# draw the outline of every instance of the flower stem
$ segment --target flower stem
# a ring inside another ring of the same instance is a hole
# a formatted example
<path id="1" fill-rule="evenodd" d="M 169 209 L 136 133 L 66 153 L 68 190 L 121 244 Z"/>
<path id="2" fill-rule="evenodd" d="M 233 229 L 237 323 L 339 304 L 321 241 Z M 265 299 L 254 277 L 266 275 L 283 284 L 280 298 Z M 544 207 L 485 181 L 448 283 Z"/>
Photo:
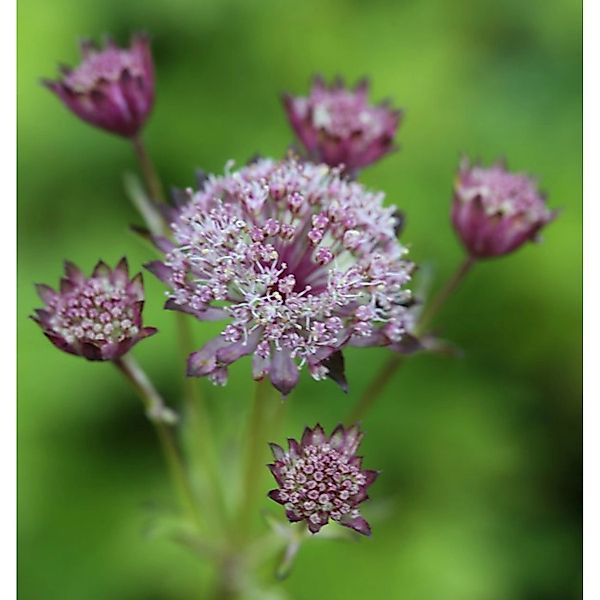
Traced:
<path id="1" fill-rule="evenodd" d="M 161 180 L 153 163 L 140 136 L 136 136 L 131 139 L 134 150 L 136 156 L 146 184 L 148 192 L 152 200 L 156 202 L 165 202 L 166 198 Z"/>
<path id="2" fill-rule="evenodd" d="M 462 262 L 450 278 L 422 314 L 418 326 L 418 332 L 425 332 L 447 300 L 458 287 L 475 263 L 475 259 L 468 255 Z"/>
<path id="3" fill-rule="evenodd" d="M 405 356 L 397 354 L 392 354 L 377 375 L 372 381 L 353 408 L 347 420 L 347 425 L 351 425 L 362 419 L 377 399 L 402 363 Z"/>
<path id="4" fill-rule="evenodd" d="M 267 420 L 267 402 L 269 387 L 268 380 L 256 381 L 254 398 L 249 421 L 247 434 L 246 459 L 244 467 L 241 500 L 239 530 L 242 536 L 247 534 L 251 526 L 251 521 L 256 503 L 258 491 L 258 484 L 261 478 L 263 463 L 263 452 L 266 448 L 264 425 Z"/>
<path id="5" fill-rule="evenodd" d="M 393 354 L 387 361 L 360 398 L 353 408 L 348 418 L 347 423 L 351 424 L 364 417 L 367 412 L 377 400 L 404 360 L 404 355 Z M 423 313 L 417 325 L 417 332 L 421 334 L 426 332 L 429 326 L 437 315 L 444 304 L 468 274 L 475 262 L 473 257 L 467 256 Z"/>
<path id="6" fill-rule="evenodd" d="M 146 408 L 147 414 L 155 429 L 174 485 L 180 497 L 181 503 L 190 516 L 196 526 L 200 526 L 202 521 L 197 506 L 194 494 L 180 453 L 169 425 L 174 423 L 173 413 L 167 409 L 162 398 L 150 380 L 134 358 L 128 354 L 112 361 L 132 385 L 142 400 Z"/>
<path id="7" fill-rule="evenodd" d="M 198 381 L 184 376 L 184 394 L 187 408 L 186 413 L 191 422 L 194 433 L 195 441 L 201 454 L 202 468 L 207 474 L 209 482 L 209 494 L 214 502 L 217 515 L 224 517 L 224 501 L 221 481 L 219 477 L 216 453 L 216 446 L 203 397 L 200 391 Z M 152 200 L 156 201 L 165 202 L 166 198 L 160 177 L 140 136 L 136 136 L 131 140 L 147 190 Z M 188 356 L 194 349 L 194 345 L 189 318 L 184 314 L 177 312 L 175 317 L 182 361 L 184 365 Z"/>

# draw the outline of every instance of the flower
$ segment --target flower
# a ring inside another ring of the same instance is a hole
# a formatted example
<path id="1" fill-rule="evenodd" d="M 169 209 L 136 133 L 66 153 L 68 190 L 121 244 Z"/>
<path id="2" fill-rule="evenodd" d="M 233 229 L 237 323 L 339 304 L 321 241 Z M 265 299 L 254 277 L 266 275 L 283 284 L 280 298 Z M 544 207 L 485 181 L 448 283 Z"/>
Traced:
<path id="1" fill-rule="evenodd" d="M 539 230 L 554 218 L 555 214 L 547 208 L 544 197 L 538 190 L 536 182 L 526 174 L 509 172 L 501 161 L 488 168 L 476 164 L 472 166 L 466 158 L 462 160 L 455 186 L 452 213 L 452 221 L 455 229 L 472 258 L 488 258 L 505 255 L 515 250 L 528 240 L 536 240 Z"/>
<path id="2" fill-rule="evenodd" d="M 188 375 L 205 376 L 222 385 L 227 379 L 227 366 L 243 356 L 253 354 L 253 372 L 256 380 L 268 376 L 274 386 L 286 396 L 299 380 L 299 367 L 306 364 L 315 380 L 329 376 L 344 386 L 343 361 L 338 353 L 345 345 L 368 346 L 387 346 L 402 352 L 409 337 L 411 293 L 404 286 L 409 282 L 413 264 L 404 260 L 406 250 L 396 239 L 397 219 L 394 207 L 383 207 L 384 194 L 367 191 L 362 185 L 341 178 L 337 169 L 287 159 L 279 162 L 263 158 L 237 171 L 207 178 L 198 192 L 187 191 L 184 202 L 172 215 L 173 242 L 162 238 L 154 238 L 166 259 L 145 266 L 172 288 L 165 308 L 186 312 L 202 320 L 229 320 L 220 335 L 188 358 Z"/>
<path id="3" fill-rule="evenodd" d="M 343 165 L 349 173 L 353 173 L 358 169 L 374 162 L 394 149 L 393 140 L 403 112 L 391 109 L 387 102 L 376 106 L 368 103 L 368 81 L 362 80 L 353 90 L 344 86 L 343 82 L 338 80 L 329 87 L 318 77 L 314 79 L 312 88 L 308 97 L 293 97 L 287 94 L 282 97 L 289 121 L 312 160 L 334 166 Z"/>
<path id="4" fill-rule="evenodd" d="M 59 293 L 46 285 L 39 284 L 35 287 L 46 306 L 35 311 L 34 321 L 38 323 L 49 340 L 57 347 L 66 352 L 84 357 L 89 360 L 115 360 L 130 350 L 133 345 L 157 332 L 156 328 L 142 326 L 142 310 L 144 302 L 144 295 L 142 275 L 138 273 L 130 282 L 127 260 L 123 257 L 113 271 L 103 261 L 98 262 L 91 277 L 86 278 L 76 266 L 69 262 L 65 262 L 65 276 L 61 280 Z"/>
<path id="5" fill-rule="evenodd" d="M 326 436 L 321 426 L 317 424 L 313 429 L 305 428 L 301 441 L 289 439 L 287 452 L 276 444 L 270 444 L 275 460 L 273 464 L 268 465 L 279 487 L 270 491 L 269 497 L 285 507 L 287 518 L 292 522 L 305 520 L 311 533 L 316 533 L 331 519 L 364 535 L 371 535 L 370 524 L 359 514 L 358 505 L 367 499 L 367 489 L 376 479 L 378 472 L 362 469 L 362 457 L 355 456 L 363 434 L 356 425 L 346 429 L 339 424 L 330 436 Z"/>
<path id="6" fill-rule="evenodd" d="M 66 67 L 62 67 L 62 78 L 58 81 L 44 81 L 45 85 L 58 96 L 69 109 L 86 122 L 113 133 L 126 137 L 134 137 L 139 132 L 152 108 L 154 100 L 154 70 L 148 38 L 142 34 L 133 37 L 129 48 L 125 49 L 118 48 L 112 41 L 108 41 L 104 49 L 100 50 L 87 40 L 81 44 L 83 59 L 80 65 L 73 69 Z"/>

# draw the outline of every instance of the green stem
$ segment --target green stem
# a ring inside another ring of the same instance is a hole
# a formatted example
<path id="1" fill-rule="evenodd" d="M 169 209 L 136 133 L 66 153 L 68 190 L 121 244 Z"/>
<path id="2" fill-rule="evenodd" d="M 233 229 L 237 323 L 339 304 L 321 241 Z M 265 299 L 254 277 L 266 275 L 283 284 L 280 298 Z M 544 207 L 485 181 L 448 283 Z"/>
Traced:
<path id="1" fill-rule="evenodd" d="M 375 403 L 404 360 L 404 355 L 393 354 L 383 366 L 354 406 L 346 422 L 351 424 L 362 418 Z M 417 330 L 419 334 L 425 333 L 444 304 L 464 279 L 475 263 L 475 259 L 468 255 L 460 265 L 423 313 L 417 325 Z"/>
<path id="2" fill-rule="evenodd" d="M 444 304 L 464 279 L 475 263 L 475 259 L 469 255 L 462 262 L 450 278 L 434 298 L 427 308 L 426 308 L 421 316 L 418 326 L 418 332 L 425 332 L 431 323 L 437 315 Z"/>
<path id="3" fill-rule="evenodd" d="M 174 485 L 180 497 L 180 501 L 189 514 L 196 526 L 200 526 L 202 520 L 198 511 L 194 493 L 190 484 L 184 464 L 170 427 L 174 420 L 174 414 L 166 408 L 164 401 L 146 374 L 131 355 L 126 355 L 113 361 L 117 368 L 122 372 L 141 398 L 146 408 L 147 414 L 155 429 Z"/>
<path id="4" fill-rule="evenodd" d="M 351 425 L 362 419 L 376 401 L 400 366 L 403 362 L 404 356 L 399 354 L 392 354 L 377 375 L 372 381 L 353 408 L 347 420 L 347 425 Z"/>
<path id="5" fill-rule="evenodd" d="M 214 504 L 215 513 L 224 519 L 224 510 L 225 506 L 222 485 L 219 475 L 216 452 L 216 446 L 203 397 L 196 379 L 184 377 L 184 393 L 186 404 L 186 413 L 190 419 L 202 460 L 202 468 L 207 473 L 209 494 Z M 148 193 L 154 201 L 166 201 L 162 183 L 159 175 L 148 153 L 141 137 L 137 136 L 131 140 Z M 189 317 L 177 311 L 176 316 L 177 330 L 182 361 L 184 365 L 189 355 L 195 349 L 190 326 Z"/>
<path id="6" fill-rule="evenodd" d="M 147 190 L 152 200 L 156 202 L 165 202 L 166 198 L 161 180 L 153 163 L 140 136 L 132 137 L 132 144 L 147 187 Z"/>
<path id="7" fill-rule="evenodd" d="M 258 489 L 264 462 L 263 457 L 267 442 L 265 438 L 264 425 L 267 419 L 269 382 L 266 380 L 256 382 L 253 404 L 251 411 L 247 435 L 246 461 L 243 476 L 243 485 L 241 499 L 239 531 L 243 537 L 251 528 L 251 522 L 257 499 Z"/>

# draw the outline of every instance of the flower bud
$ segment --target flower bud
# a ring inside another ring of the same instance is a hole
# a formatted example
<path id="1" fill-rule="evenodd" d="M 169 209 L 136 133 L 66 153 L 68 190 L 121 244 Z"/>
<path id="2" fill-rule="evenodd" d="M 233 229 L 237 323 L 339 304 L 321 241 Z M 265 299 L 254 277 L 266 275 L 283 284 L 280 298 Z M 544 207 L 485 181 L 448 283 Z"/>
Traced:
<path id="1" fill-rule="evenodd" d="M 472 165 L 465 159 L 461 164 L 455 186 L 452 213 L 452 221 L 454 228 L 472 258 L 489 258 L 505 255 L 515 250 L 529 240 L 535 241 L 540 230 L 555 217 L 555 213 L 547 208 L 544 196 L 539 192 L 536 182 L 527 175 L 508 171 L 504 165 L 499 162 L 488 168 L 477 165 Z"/>
<path id="2" fill-rule="evenodd" d="M 110 40 L 102 51 L 88 42 L 81 43 L 83 61 L 73 69 L 64 67 L 62 79 L 56 81 L 44 81 L 45 85 L 58 96 L 71 111 L 83 120 L 95 126 L 115 134 L 128 138 L 136 136 L 144 124 L 152 108 L 154 100 L 154 69 L 148 39 L 141 34 L 133 37 L 130 47 L 126 49 L 117 48 Z"/>

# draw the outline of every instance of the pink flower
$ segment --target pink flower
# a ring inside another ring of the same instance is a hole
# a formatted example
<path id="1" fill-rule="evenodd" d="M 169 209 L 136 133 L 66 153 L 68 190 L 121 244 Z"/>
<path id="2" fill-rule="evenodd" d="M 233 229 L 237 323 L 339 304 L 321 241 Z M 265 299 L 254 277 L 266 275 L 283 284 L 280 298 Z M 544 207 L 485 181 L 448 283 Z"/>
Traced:
<path id="1" fill-rule="evenodd" d="M 72 69 L 67 67 L 63 68 L 63 77 L 57 81 L 44 81 L 45 85 L 58 96 L 69 109 L 83 120 L 107 131 L 126 137 L 134 137 L 143 126 L 152 108 L 154 100 L 154 69 L 148 40 L 144 35 L 133 36 L 130 47 L 126 49 L 117 48 L 110 40 L 101 51 L 87 41 L 81 44 L 83 59 L 80 65 Z"/>
<path id="2" fill-rule="evenodd" d="M 409 340 L 411 292 L 406 289 L 414 265 L 405 260 L 406 249 L 396 240 L 396 208 L 383 206 L 384 194 L 369 191 L 360 184 L 341 178 L 337 169 L 291 160 L 277 161 L 262 159 L 235 172 L 209 177 L 198 192 L 188 191 L 186 201 L 172 216 L 174 243 L 162 238 L 154 238 L 165 257 L 146 266 L 172 289 L 166 307 L 191 314 L 202 320 L 228 320 L 221 334 L 189 357 L 188 374 L 209 377 L 220 384 L 226 382 L 227 366 L 243 356 L 252 354 L 256 380 L 268 376 L 278 390 L 287 395 L 298 381 L 300 367 L 306 365 L 315 380 L 328 376 L 344 386 L 343 361 L 338 353 L 345 346 L 387 346 L 401 352 Z"/>
<path id="3" fill-rule="evenodd" d="M 386 102 L 376 106 L 368 103 L 368 82 L 362 81 L 353 90 L 345 87 L 340 79 L 328 88 L 321 78 L 315 78 L 309 97 L 293 97 L 286 94 L 283 99 L 288 118 L 295 132 L 308 153 L 310 159 L 316 162 L 323 162 L 331 166 L 343 165 L 347 172 L 354 173 L 358 169 L 374 162 L 394 149 L 393 140 L 402 115 L 402 111 L 392 110 Z"/>
<path id="4" fill-rule="evenodd" d="M 45 303 L 45 307 L 36 310 L 33 319 L 40 325 L 44 333 L 53 344 L 63 351 L 81 356 L 89 360 L 114 360 L 129 351 L 132 346 L 141 340 L 154 334 L 157 330 L 151 327 L 144 327 L 142 323 L 142 310 L 144 302 L 144 295 L 142 275 L 138 274 L 130 281 L 127 262 L 124 257 L 112 271 L 102 260 L 96 266 L 91 277 L 86 278 L 76 266 L 69 262 L 65 263 L 65 276 L 60 283 L 60 292 L 42 284 L 36 286 L 40 296 Z"/>
<path id="5" fill-rule="evenodd" d="M 524 173 L 510 173 L 500 161 L 488 168 L 477 165 L 471 166 L 468 160 L 464 159 L 461 164 L 455 186 L 452 210 L 452 221 L 455 229 L 472 258 L 488 258 L 505 255 L 515 250 L 529 240 L 535 241 L 540 230 L 556 216 L 547 208 L 544 196 L 539 192 L 536 182 Z"/>
<path id="6" fill-rule="evenodd" d="M 355 455 L 363 436 L 357 425 L 346 429 L 339 424 L 329 437 L 318 423 L 313 429 L 306 427 L 300 443 L 293 439 L 288 439 L 288 452 L 276 444 L 270 444 L 275 460 L 273 464 L 268 465 L 278 485 L 276 489 L 269 491 L 269 497 L 285 507 L 287 519 L 292 522 L 305 521 L 311 533 L 316 533 L 331 520 L 367 536 L 371 534 L 370 526 L 360 514 L 358 506 L 368 498 L 367 489 L 375 480 L 378 475 L 376 471 L 362 469 L 362 458 Z"/>

